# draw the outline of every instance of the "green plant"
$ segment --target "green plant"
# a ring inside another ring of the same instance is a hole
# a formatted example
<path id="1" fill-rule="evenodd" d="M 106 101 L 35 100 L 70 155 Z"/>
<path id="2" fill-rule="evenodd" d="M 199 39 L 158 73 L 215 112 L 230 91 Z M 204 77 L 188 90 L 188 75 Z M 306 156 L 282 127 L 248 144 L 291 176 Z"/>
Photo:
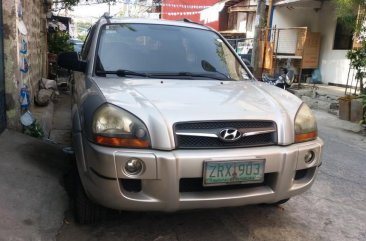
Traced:
<path id="1" fill-rule="evenodd" d="M 66 41 L 68 41 L 70 37 L 68 32 L 64 31 L 56 30 L 56 31 L 49 33 L 48 45 L 48 49 L 50 53 L 58 54 L 64 52 L 68 52 L 73 51 L 73 47 Z"/>
<path id="2" fill-rule="evenodd" d="M 358 97 L 362 99 L 363 113 L 363 118 L 360 122 L 360 124 L 366 124 L 366 95 L 365 94 L 361 95 Z"/>
<path id="3" fill-rule="evenodd" d="M 24 134 L 34 137 L 39 138 L 43 138 L 44 136 L 44 132 L 40 124 L 36 121 L 34 123 L 29 126 L 25 127 L 24 130 Z"/>
<path id="4" fill-rule="evenodd" d="M 347 57 L 350 61 L 352 66 L 356 69 L 356 73 L 355 77 L 360 84 L 360 90 L 361 94 L 366 94 L 366 91 L 364 87 L 364 78 L 366 74 L 363 70 L 366 66 L 366 14 L 365 16 L 366 8 L 366 0 L 335 0 L 337 8 L 337 15 L 346 26 L 347 27 L 353 30 L 355 40 L 359 43 L 359 47 L 348 51 L 347 53 Z M 353 17 L 357 15 L 357 18 Z"/>
<path id="5" fill-rule="evenodd" d="M 355 77 L 358 81 L 360 84 L 360 91 L 362 94 L 366 94 L 364 86 L 363 80 L 366 74 L 363 70 L 366 66 L 366 42 L 364 42 L 360 48 L 349 50 L 347 53 L 347 57 L 350 61 L 352 66 L 356 69 L 356 73 Z"/>

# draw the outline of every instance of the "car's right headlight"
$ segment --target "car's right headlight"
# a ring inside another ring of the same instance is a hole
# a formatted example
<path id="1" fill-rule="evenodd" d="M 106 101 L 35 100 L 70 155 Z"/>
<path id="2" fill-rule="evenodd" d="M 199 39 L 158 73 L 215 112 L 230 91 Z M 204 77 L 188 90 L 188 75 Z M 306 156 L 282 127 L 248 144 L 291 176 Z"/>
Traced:
<path id="1" fill-rule="evenodd" d="M 150 148 L 150 139 L 148 131 L 146 127 L 143 122 L 133 115 L 126 111 L 113 105 L 107 104 L 99 108 L 95 113 L 93 119 L 92 128 L 94 141 L 98 144 L 109 146 L 117 147 L 134 148 Z"/>
<path id="2" fill-rule="evenodd" d="M 313 113 L 309 107 L 305 104 L 302 104 L 297 113 L 295 119 L 295 142 L 301 142 L 313 140 L 317 138 L 317 125 L 315 117 Z"/>

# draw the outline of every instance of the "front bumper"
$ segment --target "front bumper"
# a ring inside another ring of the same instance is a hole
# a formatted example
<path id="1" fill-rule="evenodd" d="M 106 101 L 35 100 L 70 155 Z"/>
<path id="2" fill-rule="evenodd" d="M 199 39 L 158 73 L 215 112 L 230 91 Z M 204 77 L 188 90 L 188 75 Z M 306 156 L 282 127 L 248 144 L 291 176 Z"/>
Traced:
<path id="1" fill-rule="evenodd" d="M 80 176 L 86 192 L 89 198 L 102 205 L 111 208 L 120 210 L 153 211 L 172 211 L 188 209 L 225 207 L 262 203 L 273 203 L 299 194 L 310 188 L 314 181 L 318 169 L 321 164 L 321 158 L 323 143 L 319 138 L 313 141 L 285 146 L 275 146 L 251 148 L 204 150 L 180 150 L 168 151 L 119 149 L 99 146 L 86 141 L 82 146 L 81 139 L 78 140 L 80 150 L 77 157 Z M 217 188 L 197 189 L 188 187 L 197 184 L 196 180 L 202 180 L 203 164 L 204 160 L 213 160 L 226 161 L 252 159 L 255 158 L 265 159 L 265 181 L 257 185 L 251 185 L 229 186 Z M 128 176 L 121 170 L 125 163 L 132 157 L 142 159 L 145 164 L 145 172 L 139 176 Z M 308 164 L 304 162 L 304 156 L 311 149 L 315 154 L 314 160 Z M 132 192 L 129 186 L 132 182 Z"/>

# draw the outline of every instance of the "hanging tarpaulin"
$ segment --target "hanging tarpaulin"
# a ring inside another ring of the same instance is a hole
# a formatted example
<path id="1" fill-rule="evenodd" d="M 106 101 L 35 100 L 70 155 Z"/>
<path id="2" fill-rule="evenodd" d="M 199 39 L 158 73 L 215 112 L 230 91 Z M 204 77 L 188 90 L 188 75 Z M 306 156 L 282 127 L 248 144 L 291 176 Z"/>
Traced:
<path id="1" fill-rule="evenodd" d="M 52 21 L 48 23 L 48 27 L 51 28 L 56 31 L 56 30 L 65 31 L 67 30 L 67 26 L 61 22 L 54 20 L 52 20 Z"/>
<path id="2" fill-rule="evenodd" d="M 200 21 L 203 21 L 204 24 L 215 22 L 217 22 L 219 19 L 219 14 L 222 10 L 224 8 L 225 4 L 228 0 L 224 0 L 217 3 L 212 6 L 201 11 L 200 12 Z"/>

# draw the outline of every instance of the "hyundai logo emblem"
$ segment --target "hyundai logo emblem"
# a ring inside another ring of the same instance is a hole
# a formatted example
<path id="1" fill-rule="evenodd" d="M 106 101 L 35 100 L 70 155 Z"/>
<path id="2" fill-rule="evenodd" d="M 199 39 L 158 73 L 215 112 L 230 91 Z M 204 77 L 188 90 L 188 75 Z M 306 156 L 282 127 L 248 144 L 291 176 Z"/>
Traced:
<path id="1" fill-rule="evenodd" d="M 219 134 L 220 139 L 226 142 L 232 142 L 236 141 L 240 139 L 242 135 L 240 131 L 234 128 L 225 128 L 220 131 Z"/>

